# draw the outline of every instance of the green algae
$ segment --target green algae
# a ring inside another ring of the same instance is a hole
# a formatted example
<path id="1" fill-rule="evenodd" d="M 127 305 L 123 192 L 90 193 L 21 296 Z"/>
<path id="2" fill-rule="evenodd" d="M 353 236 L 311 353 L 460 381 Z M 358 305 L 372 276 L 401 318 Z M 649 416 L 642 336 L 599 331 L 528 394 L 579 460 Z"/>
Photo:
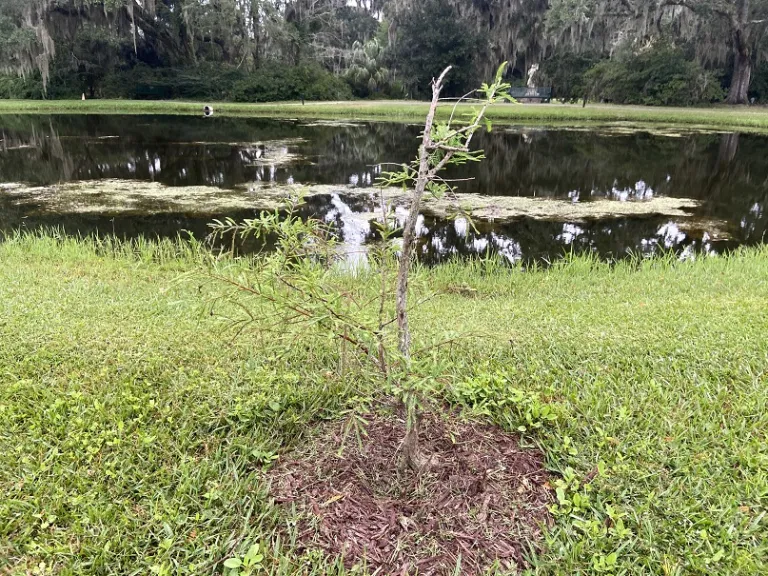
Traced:
<path id="1" fill-rule="evenodd" d="M 196 214 L 221 214 L 229 211 L 274 209 L 294 196 L 314 197 L 336 195 L 370 201 L 370 217 L 375 217 L 377 203 L 381 195 L 390 205 L 408 207 L 410 200 L 410 191 L 394 188 L 356 188 L 340 185 L 320 185 L 302 186 L 256 183 L 226 189 L 209 186 L 189 186 L 173 187 L 154 182 L 115 180 L 97 180 L 76 182 L 50 186 L 28 186 L 18 183 L 0 184 L 0 193 L 16 205 L 37 207 L 38 211 L 52 213 L 111 214 L 140 213 L 145 214 L 174 212 Z M 647 216 L 689 217 L 699 203 L 687 198 L 656 197 L 642 201 L 593 200 L 575 203 L 564 200 L 540 198 L 463 194 L 444 198 L 427 197 L 422 205 L 424 214 L 445 219 L 458 211 L 466 211 L 479 220 L 502 222 L 524 217 L 542 220 L 577 222 L 591 220 Z"/>

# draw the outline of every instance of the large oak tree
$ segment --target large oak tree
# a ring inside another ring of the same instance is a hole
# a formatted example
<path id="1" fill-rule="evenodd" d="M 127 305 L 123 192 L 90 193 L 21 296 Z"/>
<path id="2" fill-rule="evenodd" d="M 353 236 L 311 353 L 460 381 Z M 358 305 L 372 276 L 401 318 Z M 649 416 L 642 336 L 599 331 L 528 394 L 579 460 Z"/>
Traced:
<path id="1" fill-rule="evenodd" d="M 595 49 L 610 53 L 622 42 L 633 41 L 642 46 L 659 38 L 673 41 L 682 40 L 693 43 L 700 59 L 716 65 L 729 64 L 733 71 L 728 99 L 731 104 L 745 104 L 748 100 L 748 91 L 754 66 L 761 56 L 760 49 L 768 24 L 768 0 L 552 0 L 547 17 L 549 33 L 555 41 L 569 42 L 577 49 Z"/>

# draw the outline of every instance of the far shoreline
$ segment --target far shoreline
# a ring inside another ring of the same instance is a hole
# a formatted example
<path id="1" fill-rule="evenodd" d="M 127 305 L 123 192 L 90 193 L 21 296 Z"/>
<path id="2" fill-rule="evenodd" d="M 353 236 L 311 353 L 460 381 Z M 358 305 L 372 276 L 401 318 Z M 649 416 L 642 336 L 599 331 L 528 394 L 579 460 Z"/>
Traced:
<path id="1" fill-rule="evenodd" d="M 411 101 L 371 101 L 250 103 L 132 100 L 0 100 L 0 114 L 73 114 L 176 115 L 203 116 L 203 106 L 212 106 L 214 116 L 261 118 L 417 122 L 421 123 L 428 110 L 427 102 Z M 577 127 L 590 128 L 604 126 L 641 130 L 645 128 L 672 130 L 679 128 L 690 130 L 712 130 L 768 133 L 768 107 L 725 106 L 721 105 L 705 108 L 688 108 L 629 106 L 605 104 L 550 104 L 505 104 L 495 106 L 489 114 L 490 119 L 501 125 L 515 125 Z M 453 106 L 447 102 L 441 108 L 439 114 L 445 118 L 451 113 Z M 460 110 L 469 109 L 472 105 L 461 105 Z"/>

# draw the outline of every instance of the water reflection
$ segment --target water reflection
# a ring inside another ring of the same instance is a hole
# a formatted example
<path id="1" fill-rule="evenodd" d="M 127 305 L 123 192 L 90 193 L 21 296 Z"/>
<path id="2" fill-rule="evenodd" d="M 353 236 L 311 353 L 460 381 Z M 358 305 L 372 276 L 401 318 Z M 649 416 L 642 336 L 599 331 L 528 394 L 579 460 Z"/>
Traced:
<path id="1" fill-rule="evenodd" d="M 511 223 L 478 222 L 476 230 L 467 220 L 442 221 L 420 218 L 421 258 L 432 263 L 451 257 L 497 253 L 513 263 L 528 258 L 551 258 L 568 251 L 589 251 L 604 257 L 621 257 L 628 252 L 647 253 L 663 249 L 681 252 L 715 251 L 732 246 L 762 242 L 768 228 L 768 189 L 767 136 L 740 134 L 683 134 L 673 138 L 643 133 L 510 128 L 479 135 L 475 143 L 486 151 L 487 161 L 452 170 L 447 177 L 473 180 L 459 183 L 457 192 L 547 198 L 578 204 L 603 199 L 619 202 L 643 202 L 658 196 L 693 198 L 701 202 L 693 223 L 652 217 L 590 222 L 547 222 L 524 219 Z M 337 226 L 352 252 L 362 255 L 374 234 L 371 221 L 375 208 L 342 194 L 343 186 L 366 187 L 374 183 L 389 162 L 397 164 L 411 160 L 416 150 L 419 127 L 383 123 L 335 124 L 251 119 L 95 116 L 0 116 L 0 182 L 25 182 L 37 185 L 108 178 L 159 182 L 172 186 L 210 185 L 226 188 L 252 183 L 255 195 L 258 183 L 339 184 L 341 193 L 311 200 L 307 210 Z M 50 215 L 19 207 L 0 195 L 0 228 L 56 224 L 74 232 L 116 232 L 127 235 L 174 235 L 183 228 L 204 235 L 206 221 L 219 214 L 193 218 L 187 215 L 91 216 L 72 214 Z"/>
<path id="2" fill-rule="evenodd" d="M 348 264 L 354 268 L 364 266 L 367 260 L 365 247 L 372 234 L 371 224 L 365 217 L 355 212 L 342 199 L 337 193 L 330 197 L 331 207 L 325 215 L 324 220 L 328 223 L 335 223 L 336 227 L 344 241 L 343 250 Z"/>
<path id="3" fill-rule="evenodd" d="M 424 263 L 437 264 L 458 257 L 471 257 L 480 258 L 498 254 L 511 264 L 533 261 L 550 261 L 567 253 L 591 253 L 602 258 L 620 258 L 630 254 L 638 256 L 674 251 L 684 258 L 704 252 L 713 253 L 716 246 L 721 249 L 736 245 L 727 241 L 714 241 L 708 232 L 682 230 L 678 223 L 660 217 L 619 219 L 608 222 L 572 223 L 544 222 L 529 218 L 505 224 L 482 222 L 469 223 L 464 217 L 449 221 L 420 216 L 417 226 L 418 242 L 417 250 Z M 381 219 L 368 205 L 350 200 L 346 203 L 339 196 L 332 196 L 329 203 L 321 198 L 313 198 L 311 205 L 306 208 L 306 214 L 323 215 L 326 222 L 335 222 L 347 241 L 348 261 L 358 267 L 366 263 L 365 246 L 379 238 L 370 222 Z M 395 219 L 398 225 L 404 224 L 406 212 L 401 209 L 396 211 Z"/>

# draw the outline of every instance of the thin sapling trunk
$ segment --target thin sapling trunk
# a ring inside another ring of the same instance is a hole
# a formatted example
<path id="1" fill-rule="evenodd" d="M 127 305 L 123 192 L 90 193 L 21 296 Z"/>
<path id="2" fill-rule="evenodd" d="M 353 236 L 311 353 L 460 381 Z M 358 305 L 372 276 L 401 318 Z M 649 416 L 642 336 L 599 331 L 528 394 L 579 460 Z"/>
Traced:
<path id="1" fill-rule="evenodd" d="M 403 238 L 398 269 L 396 289 L 396 314 L 398 329 L 399 351 L 405 364 L 406 380 L 411 357 L 411 336 L 408 313 L 409 274 L 417 241 L 416 227 L 423 199 L 427 191 L 438 197 L 451 189 L 439 175 L 446 166 L 482 160 L 482 152 L 470 152 L 470 145 L 474 135 L 484 122 L 489 131 L 491 127 L 485 116 L 489 106 L 503 100 L 512 101 L 508 94 L 509 85 L 503 82 L 506 63 L 498 69 L 494 84 L 484 84 L 479 91 L 482 95 L 481 107 L 463 127 L 455 128 L 451 125 L 458 110 L 458 102 L 447 124 L 436 123 L 436 117 L 445 79 L 451 70 L 449 66 L 432 84 L 432 100 L 427 117 L 417 160 L 400 173 L 392 174 L 386 184 L 413 184 L 410 208 L 403 230 Z M 420 454 L 419 445 L 420 400 L 417 388 L 405 392 L 407 397 L 405 401 L 407 429 L 402 445 L 403 465 L 419 473 L 426 464 L 426 459 Z"/>

